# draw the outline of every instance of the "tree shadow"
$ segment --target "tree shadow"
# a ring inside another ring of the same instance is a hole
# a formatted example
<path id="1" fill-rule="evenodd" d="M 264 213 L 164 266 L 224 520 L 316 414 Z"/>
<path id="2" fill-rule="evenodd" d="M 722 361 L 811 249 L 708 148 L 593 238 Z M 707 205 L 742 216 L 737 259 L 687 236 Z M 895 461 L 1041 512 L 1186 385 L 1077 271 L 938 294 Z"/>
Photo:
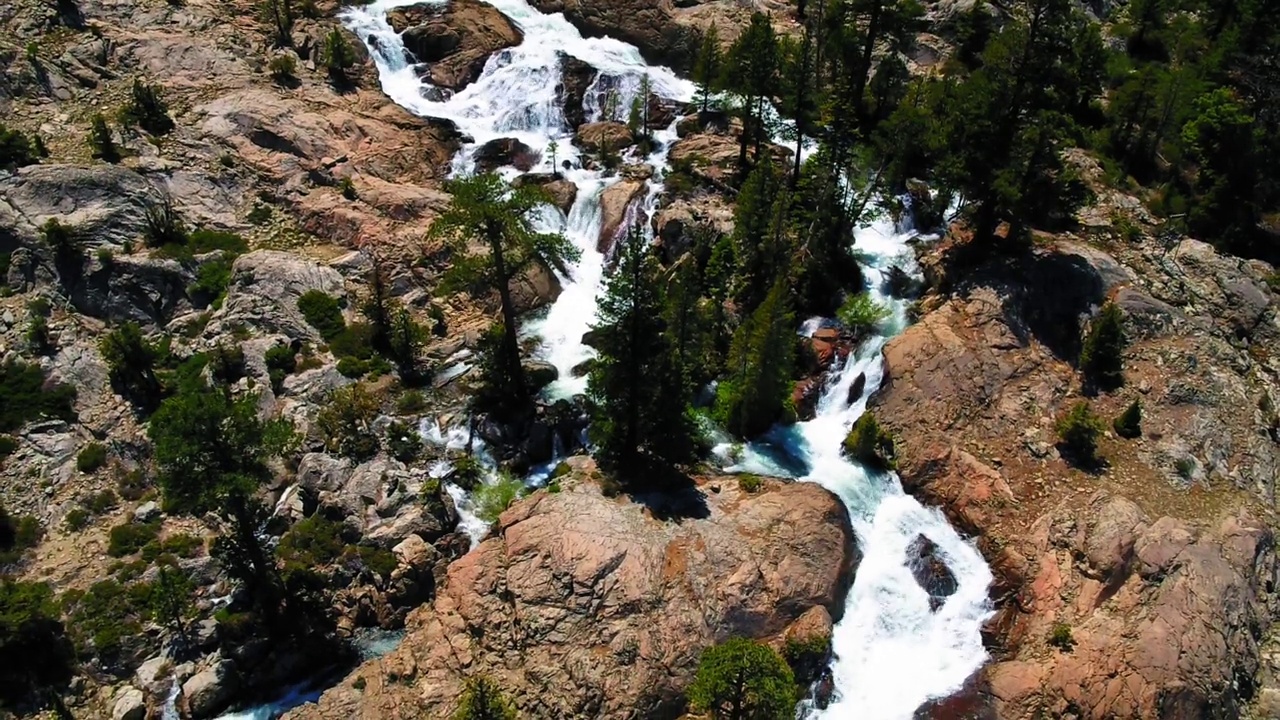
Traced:
<path id="1" fill-rule="evenodd" d="M 645 506 L 654 517 L 659 520 L 679 522 L 685 519 L 705 519 L 711 515 L 705 496 L 692 477 L 675 467 L 650 459 L 646 459 L 618 471 L 616 475 L 628 497 L 634 502 Z"/>
<path id="2" fill-rule="evenodd" d="M 1094 476 L 1101 476 L 1109 469 L 1110 463 L 1104 458 L 1095 453 L 1090 455 L 1079 451 L 1069 446 L 1065 443 L 1059 442 L 1055 446 L 1063 460 L 1073 467 Z"/>
<path id="3" fill-rule="evenodd" d="M 75 0 L 56 0 L 55 7 L 59 21 L 65 26 L 74 30 L 82 30 L 86 27 L 85 18 L 83 14 Z"/>

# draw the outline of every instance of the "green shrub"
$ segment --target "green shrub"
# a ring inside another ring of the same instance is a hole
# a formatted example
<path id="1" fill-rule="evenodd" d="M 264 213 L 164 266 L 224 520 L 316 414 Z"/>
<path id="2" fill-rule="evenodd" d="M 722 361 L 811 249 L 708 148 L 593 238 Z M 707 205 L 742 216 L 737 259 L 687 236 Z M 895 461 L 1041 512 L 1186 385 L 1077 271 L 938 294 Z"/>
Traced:
<path id="1" fill-rule="evenodd" d="M 1075 644 L 1070 625 L 1062 622 L 1057 622 L 1052 627 L 1048 641 L 1049 645 L 1056 647 L 1065 652 L 1070 652 Z"/>
<path id="2" fill-rule="evenodd" d="M 154 248 L 162 248 L 166 246 L 186 246 L 189 235 L 187 228 L 168 197 L 165 197 L 162 201 L 150 204 L 144 210 L 144 235 L 147 245 Z"/>
<path id="3" fill-rule="evenodd" d="M 95 113 L 90 119 L 90 131 L 87 141 L 92 157 L 114 163 L 120 159 L 119 151 L 115 143 L 109 126 L 104 116 L 100 113 Z"/>
<path id="4" fill-rule="evenodd" d="M 369 373 L 370 367 L 367 361 L 348 356 L 340 358 L 336 367 L 339 373 L 345 377 L 358 380 Z"/>
<path id="5" fill-rule="evenodd" d="M 68 422 L 75 420 L 73 405 L 76 393 L 72 386 L 49 383 L 43 371 L 39 366 L 14 359 L 0 365 L 0 432 L 14 431 L 34 420 L 45 418 L 58 419 Z"/>
<path id="6" fill-rule="evenodd" d="M 0 669 L 0 706 L 15 707 L 28 698 L 32 689 L 61 684 L 72 677 L 73 651 L 66 637 L 52 589 L 46 584 L 0 578 Z"/>
<path id="7" fill-rule="evenodd" d="M 4 124 L 0 122 L 0 168 L 11 170 L 38 162 L 38 153 L 29 138 L 19 130 L 7 128 Z"/>
<path id="8" fill-rule="evenodd" d="M 387 442 L 388 450 L 392 456 L 401 461 L 408 463 L 417 458 L 422 448 L 422 441 L 415 427 L 399 421 L 394 421 L 387 426 Z"/>
<path id="9" fill-rule="evenodd" d="M 283 84 L 295 79 L 297 68 L 297 63 L 295 57 L 290 53 L 282 53 L 273 56 L 268 65 L 269 72 L 272 78 L 277 82 Z"/>
<path id="10" fill-rule="evenodd" d="M 329 450 L 360 461 L 373 457 L 378 452 L 379 444 L 372 431 L 372 424 L 378 415 L 380 403 L 379 398 L 372 394 L 364 384 L 356 384 L 335 390 L 326 406 L 321 409 L 316 418 L 316 424 L 324 436 Z"/>
<path id="11" fill-rule="evenodd" d="M 272 387 L 276 394 L 280 392 L 285 377 L 293 373 L 297 367 L 296 353 L 291 345 L 277 345 L 267 350 L 264 356 L 264 360 Z"/>
<path id="12" fill-rule="evenodd" d="M 201 264 L 196 271 L 196 280 L 188 289 L 189 293 L 200 300 L 203 306 L 220 306 L 232 277 L 232 269 L 234 258 L 224 255 L 209 260 Z"/>
<path id="13" fill-rule="evenodd" d="M 262 226 L 271 220 L 272 212 L 270 207 L 261 203 L 255 203 L 246 216 L 247 221 L 254 225 Z"/>
<path id="14" fill-rule="evenodd" d="M 118 504 L 118 498 L 114 492 L 109 489 L 91 495 L 82 502 L 82 506 L 95 515 L 99 515 L 115 508 Z"/>
<path id="15" fill-rule="evenodd" d="M 1087 381 L 1105 390 L 1113 389 L 1122 385 L 1124 381 L 1122 362 L 1122 356 L 1126 343 L 1123 324 L 1123 313 L 1116 304 L 1108 302 L 1103 307 L 1097 318 L 1093 321 L 1083 342 L 1080 357 L 1080 367 Z"/>
<path id="16" fill-rule="evenodd" d="M 488 677 L 482 675 L 468 678 L 458 706 L 452 716 L 452 720 L 515 720 L 519 717 L 514 707 L 506 698 L 499 685 Z"/>
<path id="17" fill-rule="evenodd" d="M 356 60 L 355 52 L 343 33 L 339 28 L 335 27 L 325 38 L 321 52 L 321 64 L 335 81 L 345 79 L 346 70 L 353 66 Z"/>
<path id="18" fill-rule="evenodd" d="M 323 566 L 333 563 L 343 554 L 346 544 L 342 537 L 342 523 L 329 520 L 318 513 L 295 523 L 281 538 L 276 551 L 286 571 Z"/>
<path id="19" fill-rule="evenodd" d="M 122 472 L 117 479 L 117 487 L 120 496 L 129 501 L 134 502 L 139 500 L 149 491 L 150 486 L 147 478 L 141 467 L 127 472 Z"/>
<path id="20" fill-rule="evenodd" d="M 1174 462 L 1174 468 L 1179 477 L 1184 481 L 1190 481 L 1194 475 L 1196 467 L 1196 463 L 1194 459 L 1186 457 L 1179 457 Z"/>
<path id="21" fill-rule="evenodd" d="M 249 248 L 247 241 L 237 233 L 202 228 L 189 233 L 186 244 L 193 254 L 201 254 L 219 251 L 234 257 L 248 252 Z"/>
<path id="22" fill-rule="evenodd" d="M 559 494 L 562 490 L 561 486 L 558 480 L 551 480 L 546 486 L 548 493 L 553 494 Z"/>
<path id="23" fill-rule="evenodd" d="M 70 509 L 64 517 L 64 527 L 68 530 L 73 532 L 78 531 L 87 526 L 91 516 L 89 512 L 85 509 L 80 507 Z"/>
<path id="24" fill-rule="evenodd" d="M 131 87 L 131 93 L 120 113 L 121 121 L 129 125 L 135 125 L 153 135 L 164 135 L 173 130 L 174 124 L 158 87 L 135 79 Z"/>
<path id="25" fill-rule="evenodd" d="M 838 319 L 848 327 L 850 331 L 857 335 L 862 335 L 871 331 L 879 324 L 891 316 L 891 309 L 877 302 L 866 292 L 849 295 L 837 312 Z"/>
<path id="26" fill-rule="evenodd" d="M 831 648 L 830 637 L 815 635 L 802 639 L 793 637 L 787 639 L 782 651 L 782 656 L 800 684 L 807 684 L 817 678 L 825 668 L 830 658 Z"/>
<path id="27" fill-rule="evenodd" d="M 735 718 L 753 718 L 759 720 L 790 720 L 794 716 L 797 694 L 794 674 L 782 657 L 768 645 L 744 638 L 733 638 L 704 651 L 695 678 L 687 693 L 691 707 L 720 720 Z"/>
<path id="28" fill-rule="evenodd" d="M 33 548 L 37 546 L 44 537 L 44 528 L 37 517 L 29 515 L 25 515 L 18 518 L 15 529 L 14 542 L 14 548 L 19 550 Z"/>
<path id="29" fill-rule="evenodd" d="M 1114 430 L 1119 437 L 1133 439 L 1141 436 L 1141 409 L 1139 400 L 1135 399 L 1122 414 L 1114 419 L 1112 425 Z"/>
<path id="30" fill-rule="evenodd" d="M 141 548 L 141 559 L 147 563 L 152 563 L 166 555 L 182 558 L 188 558 L 196 556 L 199 550 L 203 548 L 203 541 L 198 537 L 180 533 L 161 540 L 157 538 L 150 541 Z"/>
<path id="31" fill-rule="evenodd" d="M 739 475 L 738 482 L 739 488 L 746 493 L 753 494 L 759 491 L 763 486 L 763 482 L 761 478 L 757 476 L 749 474 Z"/>
<path id="32" fill-rule="evenodd" d="M 1065 450 L 1079 460 L 1089 462 L 1096 460 L 1097 444 L 1103 429 L 1102 423 L 1093 412 L 1088 401 L 1080 401 L 1071 407 L 1057 422 L 1055 427 L 1062 445 Z"/>
<path id="33" fill-rule="evenodd" d="M 452 471 L 449 477 L 450 482 L 469 492 L 474 490 L 480 482 L 484 473 L 484 467 L 474 455 L 464 455 L 452 460 Z"/>
<path id="34" fill-rule="evenodd" d="M 894 465 L 895 450 L 892 435 L 881 427 L 872 412 L 866 411 L 858 419 L 842 443 L 845 454 L 866 466 L 876 469 L 891 469 Z"/>
<path id="35" fill-rule="evenodd" d="M 121 654 L 127 646 L 137 643 L 144 637 L 140 620 L 146 613 L 146 601 L 151 586 L 141 584 L 123 585 L 114 579 L 107 579 L 95 583 L 85 592 L 69 591 L 62 598 L 63 609 L 78 650 L 84 655 L 110 659 Z"/>
<path id="36" fill-rule="evenodd" d="M 77 469 L 82 473 L 92 473 L 104 466 L 106 463 L 108 450 L 104 444 L 93 442 L 84 447 L 79 453 L 77 457 Z"/>
<path id="37" fill-rule="evenodd" d="M 427 408 L 426 396 L 420 390 L 412 389 L 401 394 L 397 400 L 397 413 L 401 415 L 409 415 L 421 413 Z"/>
<path id="38" fill-rule="evenodd" d="M 318 331 L 323 339 L 332 342 L 347 329 L 338 300 L 319 290 L 310 290 L 302 295 L 297 302 L 298 309 L 303 315 L 307 322 Z M 356 355 L 356 353 L 340 353 L 334 348 L 335 355 Z"/>
<path id="39" fill-rule="evenodd" d="M 351 201 L 358 199 L 358 194 L 352 180 L 348 177 L 344 177 L 339 182 L 339 188 L 344 198 Z"/>
<path id="40" fill-rule="evenodd" d="M 55 269 L 64 285 L 71 286 L 79 280 L 84 270 L 85 258 L 84 244 L 79 232 L 61 223 L 55 218 L 50 218 L 40 227 L 41 238 L 52 250 Z"/>
<path id="41" fill-rule="evenodd" d="M 398 566 L 398 562 L 394 554 L 390 551 L 380 548 L 361 545 L 349 545 L 344 555 L 357 559 L 363 566 L 382 578 L 389 578 Z"/>
<path id="42" fill-rule="evenodd" d="M 27 329 L 25 333 L 25 341 L 31 352 L 38 355 L 48 354 L 54 347 L 47 320 L 45 316 L 33 313 L 29 315 Z"/>
<path id="43" fill-rule="evenodd" d="M 17 440 L 11 436 L 7 435 L 0 435 L 0 459 L 6 458 L 16 452 L 18 445 Z"/>
<path id="44" fill-rule="evenodd" d="M 495 523 L 503 512 L 517 499 L 524 489 L 523 481 L 507 473 L 500 473 L 497 479 L 491 484 L 483 484 L 478 486 L 475 492 L 475 510 L 477 517 L 489 524 Z"/>
<path id="45" fill-rule="evenodd" d="M 112 557 L 121 557 L 139 552 L 143 547 L 157 538 L 160 531 L 160 524 L 157 520 L 147 523 L 130 522 L 113 527 L 110 531 L 108 553 Z"/>

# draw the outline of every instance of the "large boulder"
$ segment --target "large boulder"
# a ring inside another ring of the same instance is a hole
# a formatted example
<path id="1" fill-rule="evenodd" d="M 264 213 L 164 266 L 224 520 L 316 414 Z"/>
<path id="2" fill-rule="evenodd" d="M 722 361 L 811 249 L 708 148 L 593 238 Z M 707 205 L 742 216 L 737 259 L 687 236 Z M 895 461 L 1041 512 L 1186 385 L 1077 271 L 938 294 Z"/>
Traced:
<path id="1" fill-rule="evenodd" d="M 742 636 L 780 643 L 784 637 L 830 632 L 821 615 L 839 617 L 857 558 L 850 522 L 842 502 L 816 484 L 766 480 L 758 493 L 747 493 L 731 478 L 709 481 L 702 491 L 642 498 L 642 502 L 604 496 L 597 485 L 598 472 L 589 459 L 571 459 L 572 473 L 559 479 L 560 493 L 538 492 L 505 512 L 491 536 L 448 569 L 448 579 L 431 606 L 414 611 L 407 620 L 405 641 L 386 657 L 365 664 L 318 702 L 293 711 L 291 718 L 446 717 L 452 712 L 465 679 L 481 674 L 493 677 L 515 703 L 521 717 L 592 717 L 604 720 L 679 716 L 702 650 L 729 637 Z"/>
<path id="2" fill-rule="evenodd" d="M 602 193 L 600 199 L 602 222 L 597 248 L 599 252 L 609 255 L 617 241 L 626 233 L 628 228 L 639 216 L 637 211 L 639 202 L 644 196 L 646 188 L 645 182 L 637 180 L 622 180 L 607 187 Z"/>
<path id="3" fill-rule="evenodd" d="M 540 187 L 550 198 L 555 206 L 567 215 L 570 211 L 578 195 L 578 186 L 558 173 L 528 173 L 517 177 L 512 182 L 512 187 L 533 186 Z"/>
<path id="4" fill-rule="evenodd" d="M 474 151 L 473 156 L 475 167 L 478 172 L 488 172 L 504 166 L 512 166 L 524 172 L 530 171 L 540 158 L 537 152 L 521 141 L 515 138 L 499 138 L 485 143 Z"/>
<path id="5" fill-rule="evenodd" d="M 229 660 L 223 660 L 189 678 L 182 686 L 182 694 L 190 717 L 196 720 L 213 716 L 228 705 L 239 685 L 238 679 L 233 663 Z"/>
<path id="6" fill-rule="evenodd" d="M 575 129 L 587 121 L 585 100 L 588 91 L 595 82 L 599 72 L 589 63 L 561 52 L 557 55 L 560 62 L 561 76 L 557 91 L 567 126 L 571 129 Z"/>
<path id="7" fill-rule="evenodd" d="M 524 38 L 519 28 L 493 6 L 474 0 L 454 0 L 446 4 L 420 4 L 394 10 L 388 14 L 388 21 L 397 32 L 401 32 L 405 47 L 421 62 L 428 63 L 430 80 L 434 85 L 456 91 L 475 81 L 481 73 L 489 57 L 497 51 L 518 45 Z"/>
<path id="8" fill-rule="evenodd" d="M 255 328 L 262 332 L 281 334 L 293 339 L 320 341 L 319 333 L 306 320 L 297 306 L 298 299 L 308 291 L 319 291 L 340 299 L 346 296 L 341 275 L 335 270 L 295 254 L 278 251 L 262 250 L 247 254 L 237 259 L 233 266 L 232 277 L 218 322 L 221 327 L 228 330 L 240 326 Z"/>
<path id="9" fill-rule="evenodd" d="M 85 166 L 41 164 L 23 168 L 0 181 L 0 247 L 11 247 L 19 241 L 31 241 L 37 237 L 39 227 L 51 218 L 73 229 L 90 248 L 102 245 L 120 245 L 137 240 L 145 227 L 146 208 L 162 199 L 161 193 L 150 181 L 133 171 L 116 165 L 104 164 Z"/>
<path id="10" fill-rule="evenodd" d="M 617 152 L 634 144 L 634 139 L 627 125 L 619 122 L 609 121 L 585 123 L 577 128 L 576 139 L 578 144 L 585 149 L 592 152 Z"/>

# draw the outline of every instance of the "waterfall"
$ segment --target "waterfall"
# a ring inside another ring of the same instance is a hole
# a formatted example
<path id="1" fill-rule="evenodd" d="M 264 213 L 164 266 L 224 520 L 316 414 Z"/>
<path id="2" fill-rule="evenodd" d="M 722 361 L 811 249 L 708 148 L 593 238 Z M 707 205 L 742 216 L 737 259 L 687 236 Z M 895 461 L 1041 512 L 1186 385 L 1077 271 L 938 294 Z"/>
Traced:
<path id="1" fill-rule="evenodd" d="M 893 316 L 831 375 L 813 420 L 775 429 L 764 439 L 733 451 L 723 442 L 715 451 L 733 469 L 793 477 L 822 484 L 846 503 L 863 557 L 833 638 L 835 698 L 826 710 L 804 708 L 807 717 L 825 719 L 906 720 L 926 700 L 953 692 L 986 661 L 979 628 L 992 611 L 986 595 L 992 574 L 973 545 L 958 536 L 938 511 L 924 507 L 904 492 L 895 474 L 872 472 L 843 458 L 839 446 L 853 423 L 865 409 L 865 396 L 850 404 L 847 392 L 859 374 L 865 373 L 867 388 L 879 387 L 884 370 L 881 352 L 888 338 L 906 326 L 906 304 L 881 292 L 890 264 L 914 268 L 905 232 L 882 220 L 856 233 L 857 249 L 864 255 L 873 296 L 893 308 Z M 584 102 L 589 118 L 601 118 L 603 89 L 614 91 L 620 108 L 627 108 L 646 74 L 656 95 L 679 100 L 691 99 L 695 87 L 665 68 L 648 66 L 634 47 L 608 38 L 585 38 L 561 14 L 540 14 L 522 0 L 489 0 L 524 32 L 524 42 L 490 57 L 478 81 L 444 100 L 419 78 L 400 38 L 385 21 L 388 9 L 413 4 L 410 0 L 377 0 L 368 6 L 344 10 L 342 21 L 370 47 L 384 91 L 397 103 L 418 115 L 451 119 L 472 141 L 454 158 L 454 172 L 469 172 L 475 147 L 494 138 L 514 137 L 542 154 L 540 172 L 552 171 L 547 145 L 557 141 L 559 158 L 571 163 L 564 176 L 580 188 L 568 215 L 550 209 L 540 221 L 542 230 L 563 232 L 583 254 L 562 279 L 563 292 L 542 318 L 527 324 L 525 333 L 540 338 L 539 356 L 555 365 L 561 376 L 547 391 L 553 397 L 569 397 L 585 390 L 585 379 L 572 377 L 571 370 L 594 354 L 581 340 L 593 321 L 606 260 L 596 249 L 602 222 L 600 196 L 618 177 L 583 168 L 554 90 L 560 81 L 560 51 L 586 62 L 600 71 Z M 907 546 L 921 533 L 939 545 L 939 556 L 956 576 L 960 589 L 934 612 L 926 592 L 917 585 L 907 565 Z M 632 159 L 652 164 L 656 173 L 638 210 L 648 219 L 656 208 L 669 146 L 675 139 L 674 125 L 655 134 L 655 148 L 648 157 Z M 483 531 L 469 511 L 467 495 L 449 485 L 473 540 Z M 450 448 L 460 442 L 456 429 L 443 431 L 433 424 L 423 430 L 428 438 Z M 449 469 L 441 463 L 431 474 L 442 477 Z M 510 178 L 518 174 L 511 168 L 498 171 Z"/>

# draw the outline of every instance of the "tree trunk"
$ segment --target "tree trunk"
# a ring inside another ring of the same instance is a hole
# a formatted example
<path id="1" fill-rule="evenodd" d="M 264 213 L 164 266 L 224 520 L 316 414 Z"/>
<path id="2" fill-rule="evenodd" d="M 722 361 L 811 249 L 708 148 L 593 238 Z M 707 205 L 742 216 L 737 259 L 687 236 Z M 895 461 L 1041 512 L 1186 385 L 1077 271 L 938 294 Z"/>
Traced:
<path id="1" fill-rule="evenodd" d="M 751 124 L 751 117 L 754 107 L 754 99 L 748 97 L 744 102 L 744 107 L 746 111 L 743 118 L 743 127 L 740 134 L 739 149 L 739 154 L 737 164 L 739 175 L 744 179 L 746 175 L 747 161 L 747 154 Z"/>
<path id="2" fill-rule="evenodd" d="M 864 111 L 863 97 L 870 72 L 874 48 L 880 28 L 880 23 L 884 9 L 883 4 L 888 0 L 877 0 L 871 7 L 863 46 L 858 68 L 854 78 L 855 88 L 853 99 L 855 105 L 857 122 L 860 128 L 864 123 Z"/>
<path id="3" fill-rule="evenodd" d="M 498 228 L 490 226 L 486 232 L 497 278 L 504 326 L 503 343 L 503 352 L 514 391 L 522 402 L 528 398 L 527 387 L 521 362 L 518 341 L 516 315 L 510 289 L 510 278 L 505 262 L 505 257 Z"/>
<path id="4" fill-rule="evenodd" d="M 250 565 L 255 587 L 250 591 L 263 614 L 263 619 L 270 633 L 275 637 L 282 628 L 280 614 L 283 598 L 277 597 L 273 580 L 275 572 L 274 564 L 269 564 L 255 533 L 254 523 L 245 497 L 236 496 L 229 499 L 228 503 L 233 523 L 233 530 L 241 547 L 246 554 Z"/>

